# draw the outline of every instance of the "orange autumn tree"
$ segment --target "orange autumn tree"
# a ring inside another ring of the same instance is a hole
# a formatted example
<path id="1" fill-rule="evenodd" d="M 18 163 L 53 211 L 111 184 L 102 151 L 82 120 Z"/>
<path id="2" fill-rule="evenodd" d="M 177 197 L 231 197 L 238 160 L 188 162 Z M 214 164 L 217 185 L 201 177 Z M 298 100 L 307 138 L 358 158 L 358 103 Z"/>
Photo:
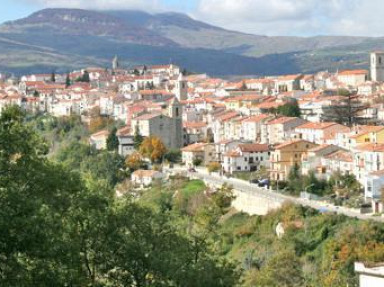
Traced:
<path id="1" fill-rule="evenodd" d="M 159 162 L 163 161 L 162 160 L 164 155 L 166 154 L 167 150 L 161 139 L 155 136 L 153 136 L 145 138 L 141 145 L 139 150 L 142 155 L 150 159 L 152 163 Z"/>
<path id="2" fill-rule="evenodd" d="M 134 152 L 125 159 L 125 163 L 126 167 L 127 167 L 132 171 L 134 171 L 140 169 L 143 165 L 143 161 L 142 156 L 140 153 L 136 152 Z"/>

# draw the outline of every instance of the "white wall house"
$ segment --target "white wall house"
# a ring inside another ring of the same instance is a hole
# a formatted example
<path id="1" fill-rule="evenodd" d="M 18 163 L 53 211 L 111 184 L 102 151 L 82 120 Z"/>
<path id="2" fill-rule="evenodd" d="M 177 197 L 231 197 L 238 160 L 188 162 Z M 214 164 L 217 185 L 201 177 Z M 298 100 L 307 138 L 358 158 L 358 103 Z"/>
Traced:
<path id="1" fill-rule="evenodd" d="M 152 184 L 155 180 L 159 180 L 163 178 L 164 176 L 161 172 L 152 170 L 136 170 L 136 171 L 132 173 L 131 180 L 133 183 L 142 186 L 148 186 Z"/>
<path id="2" fill-rule="evenodd" d="M 234 172 L 249 172 L 259 170 L 262 166 L 265 167 L 269 166 L 269 162 L 270 150 L 269 146 L 265 144 L 241 144 L 236 148 L 224 154 L 223 159 L 222 167 L 224 172 L 232 174 Z"/>
<path id="3" fill-rule="evenodd" d="M 103 130 L 101 131 L 100 131 L 91 135 L 89 140 L 89 144 L 93 147 L 98 150 L 106 149 L 106 144 L 109 133 L 107 130 Z"/>

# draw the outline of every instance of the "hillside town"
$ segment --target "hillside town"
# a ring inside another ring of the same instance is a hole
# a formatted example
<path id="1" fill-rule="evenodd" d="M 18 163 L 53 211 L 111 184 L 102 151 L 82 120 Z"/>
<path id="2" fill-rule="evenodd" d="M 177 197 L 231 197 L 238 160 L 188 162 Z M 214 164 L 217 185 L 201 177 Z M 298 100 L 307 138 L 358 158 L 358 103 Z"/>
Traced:
<path id="1" fill-rule="evenodd" d="M 123 127 L 116 132 L 119 143 L 119 154 L 126 157 L 135 152 L 135 136 L 158 137 L 168 150 L 182 150 L 182 164 L 188 169 L 215 164 L 220 167 L 215 169 L 222 176 L 266 170 L 268 181 L 283 182 L 287 180 L 292 169 L 297 168 L 301 176 L 313 174 L 320 180 L 329 180 L 332 174 L 353 175 L 363 188 L 364 203 L 372 204 L 373 212 L 382 213 L 381 195 L 384 184 L 384 52 L 373 52 L 370 56 L 371 70 L 348 70 L 332 73 L 325 71 L 310 75 L 300 74 L 231 80 L 212 78 L 205 74 L 190 73 L 175 65 L 141 66 L 123 70 L 116 55 L 110 69 L 91 67 L 65 74 L 31 74 L 16 78 L 3 75 L 0 87 L 0 110 L 10 105 L 17 105 L 29 113 L 49 114 L 55 117 L 81 116 L 82 122 L 90 124 L 95 117 L 108 118 L 122 123 Z M 104 128 L 91 135 L 89 143 L 97 149 L 105 149 L 110 130 Z M 142 176 L 158 176 L 157 172 L 139 171 Z"/>

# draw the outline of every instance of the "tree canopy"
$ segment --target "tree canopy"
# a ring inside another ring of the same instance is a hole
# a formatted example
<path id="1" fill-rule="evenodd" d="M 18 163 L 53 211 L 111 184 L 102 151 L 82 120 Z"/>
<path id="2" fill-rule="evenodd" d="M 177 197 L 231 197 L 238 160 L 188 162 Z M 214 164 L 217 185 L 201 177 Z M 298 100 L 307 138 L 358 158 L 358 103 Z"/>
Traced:
<path id="1" fill-rule="evenodd" d="M 2 232 L 0 239 L 0 286 L 7 286 L 196 286 L 196 282 L 202 282 L 206 286 L 234 286 L 238 278 L 232 265 L 217 259 L 209 247 L 204 244 L 197 247 L 194 240 L 173 223 L 172 215 L 162 212 L 158 212 L 135 203 L 128 197 L 119 199 L 114 196 L 114 179 L 105 174 L 115 167 L 114 161 L 121 161 L 114 153 L 103 152 L 99 154 L 78 144 L 66 149 L 59 157 L 64 162 L 52 162 L 46 156 L 48 150 L 47 146 L 36 133 L 25 121 L 25 117 L 19 108 L 13 107 L 3 111 L 0 117 L 0 228 Z M 72 160 L 74 156 L 85 156 L 86 162 Z M 71 165 L 78 167 L 72 170 Z"/>

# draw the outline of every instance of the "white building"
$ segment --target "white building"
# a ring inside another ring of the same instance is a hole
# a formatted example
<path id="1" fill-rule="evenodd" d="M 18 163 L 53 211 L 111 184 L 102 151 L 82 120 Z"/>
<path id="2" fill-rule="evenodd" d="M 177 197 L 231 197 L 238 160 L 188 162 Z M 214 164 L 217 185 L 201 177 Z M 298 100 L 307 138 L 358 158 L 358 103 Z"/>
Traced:
<path id="1" fill-rule="evenodd" d="M 364 83 L 368 80 L 368 71 L 366 70 L 346 70 L 337 74 L 337 80 L 341 83 L 348 86 L 355 87 L 356 87 Z"/>
<path id="2" fill-rule="evenodd" d="M 224 172 L 232 174 L 234 172 L 250 172 L 258 170 L 262 167 L 261 166 L 265 167 L 269 166 L 269 162 L 270 150 L 269 146 L 265 144 L 241 144 L 235 149 L 224 154 L 223 159 L 222 167 Z"/>
<path id="3" fill-rule="evenodd" d="M 105 130 L 101 130 L 103 131 L 100 131 L 91 135 L 89 140 L 89 144 L 98 150 L 106 149 L 107 145 L 106 143 L 109 135 L 109 131 Z"/>
<path id="4" fill-rule="evenodd" d="M 359 286 L 362 287 L 380 287 L 384 286 L 384 264 L 377 264 L 371 267 L 359 262 L 355 262 L 355 271 L 359 276 Z"/>
<path id="5" fill-rule="evenodd" d="M 136 170 L 136 171 L 132 173 L 131 180 L 133 183 L 142 186 L 148 186 L 152 184 L 154 182 L 153 181 L 162 179 L 164 176 L 161 172 L 152 170 Z"/>

